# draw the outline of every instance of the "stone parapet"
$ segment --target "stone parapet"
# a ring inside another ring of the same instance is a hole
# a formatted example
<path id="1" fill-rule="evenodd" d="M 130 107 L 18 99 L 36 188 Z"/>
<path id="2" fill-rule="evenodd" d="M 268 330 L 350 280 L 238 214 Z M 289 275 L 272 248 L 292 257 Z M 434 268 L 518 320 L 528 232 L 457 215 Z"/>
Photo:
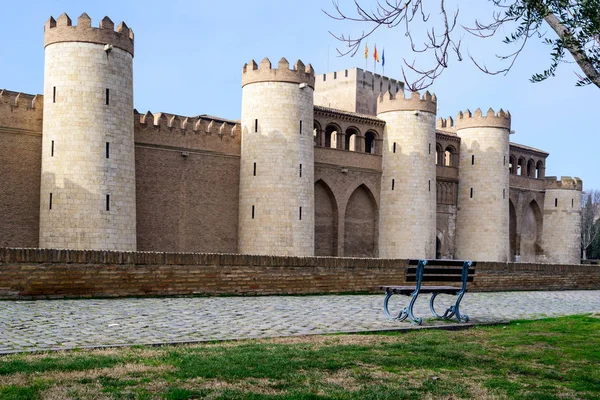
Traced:
<path id="1" fill-rule="evenodd" d="M 456 129 L 460 130 L 461 129 L 477 127 L 502 128 L 510 130 L 511 126 L 511 116 L 510 112 L 500 109 L 497 114 L 496 114 L 492 108 L 489 108 L 485 116 L 479 108 L 473 113 L 468 109 L 463 113 L 462 111 L 458 113 L 456 120 Z"/>
<path id="2" fill-rule="evenodd" d="M 110 45 L 128 52 L 133 56 L 134 54 L 134 35 L 132 30 L 123 22 L 117 25 L 116 30 L 113 22 L 110 18 L 105 17 L 101 20 L 98 28 L 91 27 L 91 18 L 84 12 L 79 18 L 76 26 L 72 26 L 72 19 L 65 13 L 55 20 L 52 16 L 46 23 L 44 29 L 44 47 L 55 43 L 68 42 L 81 42 L 94 43 L 104 45 Z"/>
<path id="3" fill-rule="evenodd" d="M 387 112 L 398 111 L 421 111 L 436 114 L 437 106 L 437 100 L 436 96 L 429 93 L 427 90 L 422 97 L 418 92 L 411 92 L 410 98 L 394 96 L 389 92 L 380 95 L 377 107 L 377 115 Z"/>
<path id="4" fill-rule="evenodd" d="M 315 83 L 315 76 L 313 67 L 309 64 L 305 66 L 303 62 L 299 60 L 294 64 L 293 69 L 289 70 L 289 63 L 284 57 L 279 61 L 278 68 L 272 68 L 271 62 L 268 58 L 264 58 L 259 65 L 253 60 L 243 66 L 242 73 L 242 87 L 252 83 L 263 82 L 286 82 L 300 84 L 304 83 L 314 89 Z"/>
<path id="5" fill-rule="evenodd" d="M 574 190 L 583 191 L 583 184 L 581 179 L 577 177 L 570 177 L 562 176 L 559 181 L 555 176 L 545 177 L 545 185 L 547 190 L 551 189 Z"/>

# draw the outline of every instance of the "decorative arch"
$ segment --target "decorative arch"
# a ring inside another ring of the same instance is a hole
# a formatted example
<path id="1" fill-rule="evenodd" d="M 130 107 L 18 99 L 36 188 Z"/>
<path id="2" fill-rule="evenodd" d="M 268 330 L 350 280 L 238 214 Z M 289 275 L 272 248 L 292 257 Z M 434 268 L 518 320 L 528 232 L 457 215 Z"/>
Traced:
<path id="1" fill-rule="evenodd" d="M 376 240 L 378 221 L 378 209 L 377 204 L 372 192 L 366 185 L 362 184 L 351 195 L 346 206 L 345 215 L 344 252 L 344 256 L 351 257 L 377 257 L 377 245 Z"/>
<path id="2" fill-rule="evenodd" d="M 365 153 L 375 154 L 376 152 L 375 145 L 375 141 L 378 137 L 377 133 L 371 130 L 370 130 L 365 133 Z"/>
<path id="3" fill-rule="evenodd" d="M 535 200 L 533 200 L 525 207 L 521 221 L 520 248 L 521 262 L 535 262 L 537 254 L 541 252 L 541 245 L 542 222 L 543 217 L 539 206 Z"/>
<path id="4" fill-rule="evenodd" d="M 329 185 L 321 179 L 314 184 L 315 208 L 315 256 L 337 256 L 338 240 L 338 208 L 335 196 Z"/>
<path id="5" fill-rule="evenodd" d="M 326 126 L 325 131 L 325 145 L 324 147 L 332 148 L 336 148 L 337 147 L 337 143 L 338 137 L 342 130 L 337 124 L 333 123 L 330 123 Z"/>
<path id="6" fill-rule="evenodd" d="M 345 149 L 351 151 L 358 151 L 357 145 L 358 143 L 357 137 L 360 136 L 360 130 L 357 128 L 352 126 L 347 128 L 345 134 Z"/>

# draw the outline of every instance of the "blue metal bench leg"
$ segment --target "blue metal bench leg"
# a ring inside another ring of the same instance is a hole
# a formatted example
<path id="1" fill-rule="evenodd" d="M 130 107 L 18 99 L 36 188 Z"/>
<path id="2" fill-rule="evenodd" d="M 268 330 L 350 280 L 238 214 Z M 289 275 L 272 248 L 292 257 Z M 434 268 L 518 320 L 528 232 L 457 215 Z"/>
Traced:
<path id="1" fill-rule="evenodd" d="M 441 315 L 436 312 L 434 304 L 435 299 L 438 293 L 433 293 L 430 300 L 430 309 L 432 313 L 436 318 L 445 319 L 451 319 L 454 315 L 459 322 L 468 322 L 470 318 L 466 315 L 460 315 L 460 303 L 465 292 L 460 292 L 456 301 L 455 304 L 446 309 L 445 314 Z"/>
<path id="2" fill-rule="evenodd" d="M 389 300 L 393 294 L 392 292 L 387 292 L 386 295 L 384 302 L 384 312 L 386 316 L 390 319 L 394 320 L 403 321 L 408 317 L 408 312 L 406 307 L 401 310 L 396 316 L 392 316 L 389 310 L 388 306 Z"/>
<path id="3" fill-rule="evenodd" d="M 421 325 L 423 319 L 419 317 L 415 317 L 413 313 L 413 307 L 419 294 L 418 291 L 416 291 L 412 293 L 410 302 L 407 310 L 409 319 L 410 319 L 411 323 L 418 325 Z"/>

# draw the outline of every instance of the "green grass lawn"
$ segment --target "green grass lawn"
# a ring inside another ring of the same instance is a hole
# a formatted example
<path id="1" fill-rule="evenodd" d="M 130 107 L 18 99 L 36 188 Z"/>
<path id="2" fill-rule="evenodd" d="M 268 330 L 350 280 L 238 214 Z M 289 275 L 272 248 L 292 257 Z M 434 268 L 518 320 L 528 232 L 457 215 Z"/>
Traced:
<path id="1" fill-rule="evenodd" d="M 8 356 L 0 357 L 0 399 L 271 399 L 459 399 L 463 398 L 498 399 L 600 399 L 600 318 L 584 316 L 515 322 L 505 326 L 479 327 L 463 331 L 415 331 L 403 334 L 397 333 L 358 335 L 337 335 L 230 342 L 156 348 L 145 347 Z"/>

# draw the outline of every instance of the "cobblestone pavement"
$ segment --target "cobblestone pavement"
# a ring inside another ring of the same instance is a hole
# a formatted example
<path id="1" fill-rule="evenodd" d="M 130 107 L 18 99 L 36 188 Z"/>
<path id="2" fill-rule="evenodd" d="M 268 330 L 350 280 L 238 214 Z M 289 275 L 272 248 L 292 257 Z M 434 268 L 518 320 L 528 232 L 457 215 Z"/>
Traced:
<path id="1" fill-rule="evenodd" d="M 324 296 L 287 296 L 135 299 L 12 301 L 0 301 L 0 354 L 25 351 L 123 345 L 172 343 L 214 340 L 365 331 L 411 328 L 411 323 L 386 320 L 382 310 L 383 295 L 328 295 Z M 462 312 L 468 314 L 474 323 L 490 323 L 510 320 L 595 312 L 600 311 L 600 291 L 558 291 L 554 292 L 523 292 L 467 293 L 461 305 Z M 427 300 L 424 296 L 416 302 L 415 314 L 424 318 L 423 327 L 449 323 L 431 320 Z M 439 296 L 442 304 L 451 302 L 451 296 Z M 404 302 L 408 297 L 393 296 Z"/>

